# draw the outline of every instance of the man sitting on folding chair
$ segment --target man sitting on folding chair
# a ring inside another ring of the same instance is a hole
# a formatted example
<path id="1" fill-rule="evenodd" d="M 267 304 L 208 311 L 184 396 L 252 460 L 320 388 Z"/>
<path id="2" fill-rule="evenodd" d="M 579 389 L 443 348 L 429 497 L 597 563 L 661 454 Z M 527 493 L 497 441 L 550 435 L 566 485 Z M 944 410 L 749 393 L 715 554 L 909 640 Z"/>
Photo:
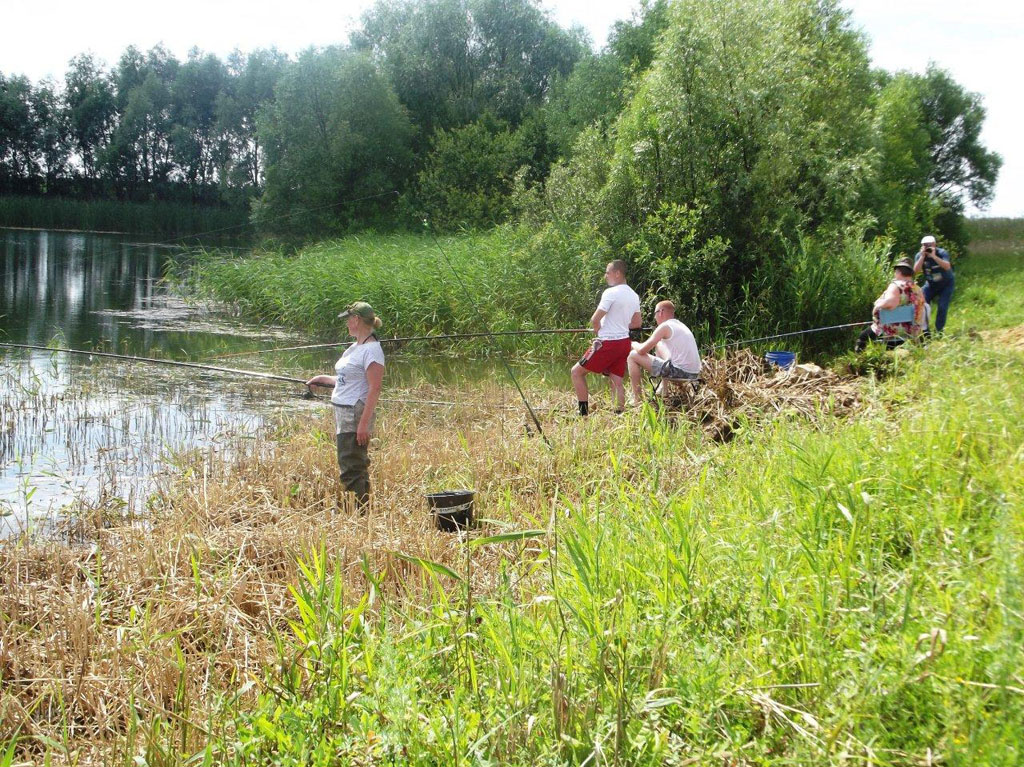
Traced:
<path id="1" fill-rule="evenodd" d="M 652 377 L 675 383 L 690 382 L 696 384 L 701 368 L 701 360 L 695 339 L 689 328 L 675 317 L 675 306 L 670 300 L 664 300 L 657 304 L 655 310 L 656 329 L 643 344 L 634 342 L 627 361 L 634 402 L 639 404 L 643 399 L 641 384 L 642 370 L 646 370 Z"/>
<path id="2" fill-rule="evenodd" d="M 886 344 L 887 348 L 892 349 L 904 343 L 908 338 L 915 339 L 921 334 L 925 326 L 925 306 L 924 295 L 921 289 L 914 281 L 913 263 L 905 257 L 894 265 L 893 279 L 882 294 L 874 303 L 872 324 L 861 333 L 855 347 L 857 351 L 862 351 L 869 341 L 878 341 Z"/>

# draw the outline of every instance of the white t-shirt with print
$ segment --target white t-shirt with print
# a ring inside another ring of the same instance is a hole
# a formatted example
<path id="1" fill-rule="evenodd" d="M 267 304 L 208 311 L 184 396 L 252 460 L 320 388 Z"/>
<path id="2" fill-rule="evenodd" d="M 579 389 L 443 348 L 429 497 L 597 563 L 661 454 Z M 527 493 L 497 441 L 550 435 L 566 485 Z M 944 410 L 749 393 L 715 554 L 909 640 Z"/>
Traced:
<path id="1" fill-rule="evenodd" d="M 630 322 L 634 314 L 641 310 L 640 300 L 636 292 L 626 284 L 621 284 L 605 289 L 597 308 L 606 312 L 601 322 L 598 338 L 605 340 L 617 340 L 629 337 Z"/>
<path id="2" fill-rule="evenodd" d="M 384 366 L 385 360 L 381 345 L 376 339 L 360 344 L 355 342 L 345 350 L 335 366 L 337 381 L 331 397 L 332 403 L 338 405 L 354 405 L 360 400 L 365 401 L 369 391 L 369 384 L 365 372 L 374 361 Z"/>

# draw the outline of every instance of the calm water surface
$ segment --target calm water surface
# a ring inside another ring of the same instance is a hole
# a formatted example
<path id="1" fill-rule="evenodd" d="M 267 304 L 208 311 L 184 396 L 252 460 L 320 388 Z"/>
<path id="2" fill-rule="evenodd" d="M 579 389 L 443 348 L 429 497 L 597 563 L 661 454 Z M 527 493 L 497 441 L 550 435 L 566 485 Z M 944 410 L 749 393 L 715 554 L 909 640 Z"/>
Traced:
<path id="1" fill-rule="evenodd" d="M 39 351 L 0 349 L 0 535 L 52 523 L 74 499 L 141 510 L 155 474 L 167 467 L 169 454 L 188 448 L 213 448 L 265 432 L 271 420 L 295 412 L 314 412 L 324 404 L 301 399 L 302 386 L 261 379 Z M 243 322 L 220 307 L 187 303 L 163 278 L 167 269 L 187 257 L 179 248 L 141 241 L 137 236 L 0 229 L 0 342 L 57 346 L 199 362 L 221 354 L 317 342 L 293 331 Z M 389 355 L 387 387 L 460 381 L 476 377 L 504 379 L 493 363 L 465 362 L 409 351 Z M 338 349 L 303 354 L 252 356 L 210 362 L 216 365 L 304 378 L 318 372 L 331 372 Z M 559 367 L 533 366 L 519 369 L 527 376 L 566 376 Z"/>

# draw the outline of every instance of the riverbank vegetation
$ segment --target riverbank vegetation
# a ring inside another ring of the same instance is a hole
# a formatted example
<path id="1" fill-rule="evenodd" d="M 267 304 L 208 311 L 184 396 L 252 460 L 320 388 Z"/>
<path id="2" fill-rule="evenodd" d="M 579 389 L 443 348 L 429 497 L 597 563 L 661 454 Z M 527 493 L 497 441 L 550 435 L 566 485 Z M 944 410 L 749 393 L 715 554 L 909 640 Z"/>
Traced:
<path id="1" fill-rule="evenodd" d="M 233 54 L 224 61 L 196 50 L 183 62 L 158 45 L 146 53 L 131 46 L 110 69 L 87 54 L 72 59 L 62 83 L 0 74 L 0 193 L 224 205 L 251 212 L 260 230 L 305 241 L 362 231 L 417 228 L 425 215 L 438 230 L 481 229 L 524 219 L 594 230 L 665 281 L 720 270 L 730 290 L 739 290 L 738 276 L 783 260 L 806 237 L 827 254 L 848 238 L 888 237 L 895 251 L 906 251 L 928 230 L 960 247 L 964 205 L 989 201 L 1001 160 L 979 142 L 985 111 L 979 99 L 936 68 L 922 75 L 871 70 L 865 41 L 839 4 L 814 0 L 747 0 L 722 6 L 697 0 L 647 2 L 633 19 L 620 21 L 599 53 L 577 30 L 564 30 L 532 1 L 442 0 L 425 4 L 409 1 L 371 6 L 345 44 L 305 51 L 293 59 L 272 50 Z"/>
<path id="2" fill-rule="evenodd" d="M 333 119 L 342 135 L 391 137 L 374 173 L 391 173 L 402 135 L 413 146 L 419 125 L 445 125 L 425 149 L 426 164 L 391 202 L 375 197 L 368 221 L 379 215 L 379 205 L 394 205 L 397 218 L 425 218 L 435 230 L 462 226 L 485 231 L 507 216 L 504 246 L 515 263 L 535 261 L 537 252 L 558 266 L 565 293 L 587 297 L 601 279 L 593 261 L 623 256 L 630 264 L 630 281 L 649 303 L 667 297 L 686 309 L 685 321 L 712 337 L 769 334 L 862 319 L 895 257 L 915 253 L 922 233 L 933 231 L 958 258 L 968 238 L 961 213 L 968 201 L 983 204 L 991 195 L 1000 159 L 977 142 L 984 109 L 942 71 L 888 74 L 870 70 L 865 43 L 844 11 L 833 4 L 788 0 L 735 3 L 723 8 L 698 0 L 653 7 L 636 24 L 623 26 L 602 60 L 622 77 L 610 91 L 584 87 L 581 79 L 609 74 L 592 60 L 570 75 L 530 110 L 500 123 L 485 117 L 458 123 L 452 113 L 433 114 L 437 91 L 459 102 L 457 83 L 401 82 L 396 101 L 378 93 L 372 119 L 348 123 L 344 116 L 355 109 L 349 79 L 378 83 L 355 52 L 337 53 Z M 291 170 L 269 180 L 258 213 L 286 217 L 308 234 L 331 229 L 311 215 L 334 217 L 327 205 L 345 190 L 364 196 L 371 188 L 343 181 L 355 162 L 349 150 L 316 140 L 302 104 L 319 103 L 321 78 L 299 72 L 321 72 L 332 60 L 308 55 L 276 107 L 275 125 L 296 138 L 279 138 Z M 316 261 L 331 262 L 335 275 L 311 290 L 318 301 L 331 294 L 355 299 L 351 252 L 360 251 L 360 269 L 373 270 L 374 254 L 342 241 L 301 252 L 293 271 L 310 270 Z M 405 36 L 383 35 L 374 46 L 393 85 L 409 61 L 398 57 L 423 34 L 408 26 L 428 11 L 407 9 L 410 16 L 384 14 L 377 22 L 406 30 Z M 325 186 L 298 184 L 329 164 L 332 151 L 344 172 L 329 171 L 337 192 L 303 202 L 292 190 L 302 187 L 307 198 Z M 545 135 L 539 125 L 562 137 L 555 154 L 533 151 L 546 165 L 527 164 L 524 137 Z M 215 277 L 211 288 L 224 299 L 242 298 L 258 316 L 277 317 L 297 311 L 265 307 Z M 582 325 L 590 314 L 587 300 L 573 301 L 555 325 Z M 489 289 L 473 296 L 509 295 L 518 288 L 488 277 Z M 410 132 L 402 125 L 401 105 L 423 108 Z M 233 268 L 265 274 L 269 260 L 261 258 Z M 274 297 L 270 302 L 299 303 L 307 298 Z M 414 61 L 436 62 L 424 47 Z M 383 297 L 381 310 L 402 311 Z M 367 150 L 369 137 L 348 148 Z M 357 95 L 369 104 L 374 87 Z M 303 326 L 323 321 L 305 314 Z M 566 115 L 577 115 L 581 122 L 565 124 Z M 398 333 L 417 332 L 399 324 Z"/>
<path id="3" fill-rule="evenodd" d="M 251 318 L 303 328 L 326 338 L 339 332 L 338 313 L 354 300 L 368 300 L 387 323 L 384 334 L 398 336 L 585 327 L 601 291 L 604 266 L 616 254 L 599 235 L 571 235 L 555 227 L 532 230 L 523 224 L 455 236 L 369 234 L 318 243 L 293 254 L 267 251 L 242 259 L 210 253 L 198 258 L 185 280 L 188 286 L 203 295 L 234 304 Z M 826 259 L 812 239 L 801 240 L 783 267 L 763 270 L 740 283 L 737 295 L 729 299 L 719 294 L 708 273 L 675 289 L 639 268 L 629 282 L 645 297 L 645 316 L 650 317 L 654 301 L 673 296 L 679 303 L 681 317 L 696 331 L 703 343 L 818 327 L 861 319 L 887 278 L 885 244 L 866 245 L 851 237 Z M 555 351 L 565 348 L 561 338 L 537 336 L 522 338 L 488 338 L 476 344 L 459 344 L 480 350 Z M 835 336 L 793 341 L 808 349 L 833 348 L 843 340 Z"/>
<path id="4" fill-rule="evenodd" d="M 1 546 L 0 744 L 8 762 L 136 764 L 561 763 L 813 763 L 868 759 L 879 764 L 1016 764 L 1024 705 L 1024 510 L 1022 356 L 965 334 L 899 355 L 887 380 L 861 380 L 859 410 L 843 419 L 782 413 L 715 444 L 695 424 L 644 408 L 617 417 L 600 407 L 587 422 L 572 416 L 564 395 L 532 390 L 551 448 L 524 432 L 523 414 L 490 386 L 471 392 L 419 391 L 422 398 L 456 397 L 453 409 L 387 406 L 374 448 L 375 507 L 367 518 L 338 513 L 329 413 L 284 423 L 272 439 L 182 458 L 180 470 L 152 497 L 146 521 L 120 518 L 117 505 L 82 511 L 72 532 L 77 543 L 6 541 Z M 422 494 L 465 485 L 476 489 L 480 528 L 463 537 L 431 530 Z"/>
<path id="5" fill-rule="evenodd" d="M 198 232 L 205 233 L 205 241 L 220 236 L 240 237 L 253 232 L 246 211 L 236 208 L 160 201 L 146 202 L 129 202 L 103 199 L 87 200 L 25 196 L 0 196 L 0 225 L 53 230 L 68 228 L 96 232 L 112 232 L 157 235 L 188 242 L 188 236 Z"/>

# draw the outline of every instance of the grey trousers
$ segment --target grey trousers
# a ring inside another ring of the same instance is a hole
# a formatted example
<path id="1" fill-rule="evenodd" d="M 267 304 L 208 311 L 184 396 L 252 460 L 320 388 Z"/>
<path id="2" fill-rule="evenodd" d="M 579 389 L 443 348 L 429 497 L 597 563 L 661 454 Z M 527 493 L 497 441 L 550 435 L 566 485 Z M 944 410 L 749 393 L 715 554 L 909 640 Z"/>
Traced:
<path id="1" fill-rule="evenodd" d="M 355 432 L 343 432 L 336 435 L 337 443 L 337 455 L 340 473 L 340 479 L 343 489 L 354 494 L 357 507 L 362 510 L 368 505 L 370 493 L 369 467 L 370 463 L 367 444 L 362 446 L 357 443 L 357 436 Z"/>

